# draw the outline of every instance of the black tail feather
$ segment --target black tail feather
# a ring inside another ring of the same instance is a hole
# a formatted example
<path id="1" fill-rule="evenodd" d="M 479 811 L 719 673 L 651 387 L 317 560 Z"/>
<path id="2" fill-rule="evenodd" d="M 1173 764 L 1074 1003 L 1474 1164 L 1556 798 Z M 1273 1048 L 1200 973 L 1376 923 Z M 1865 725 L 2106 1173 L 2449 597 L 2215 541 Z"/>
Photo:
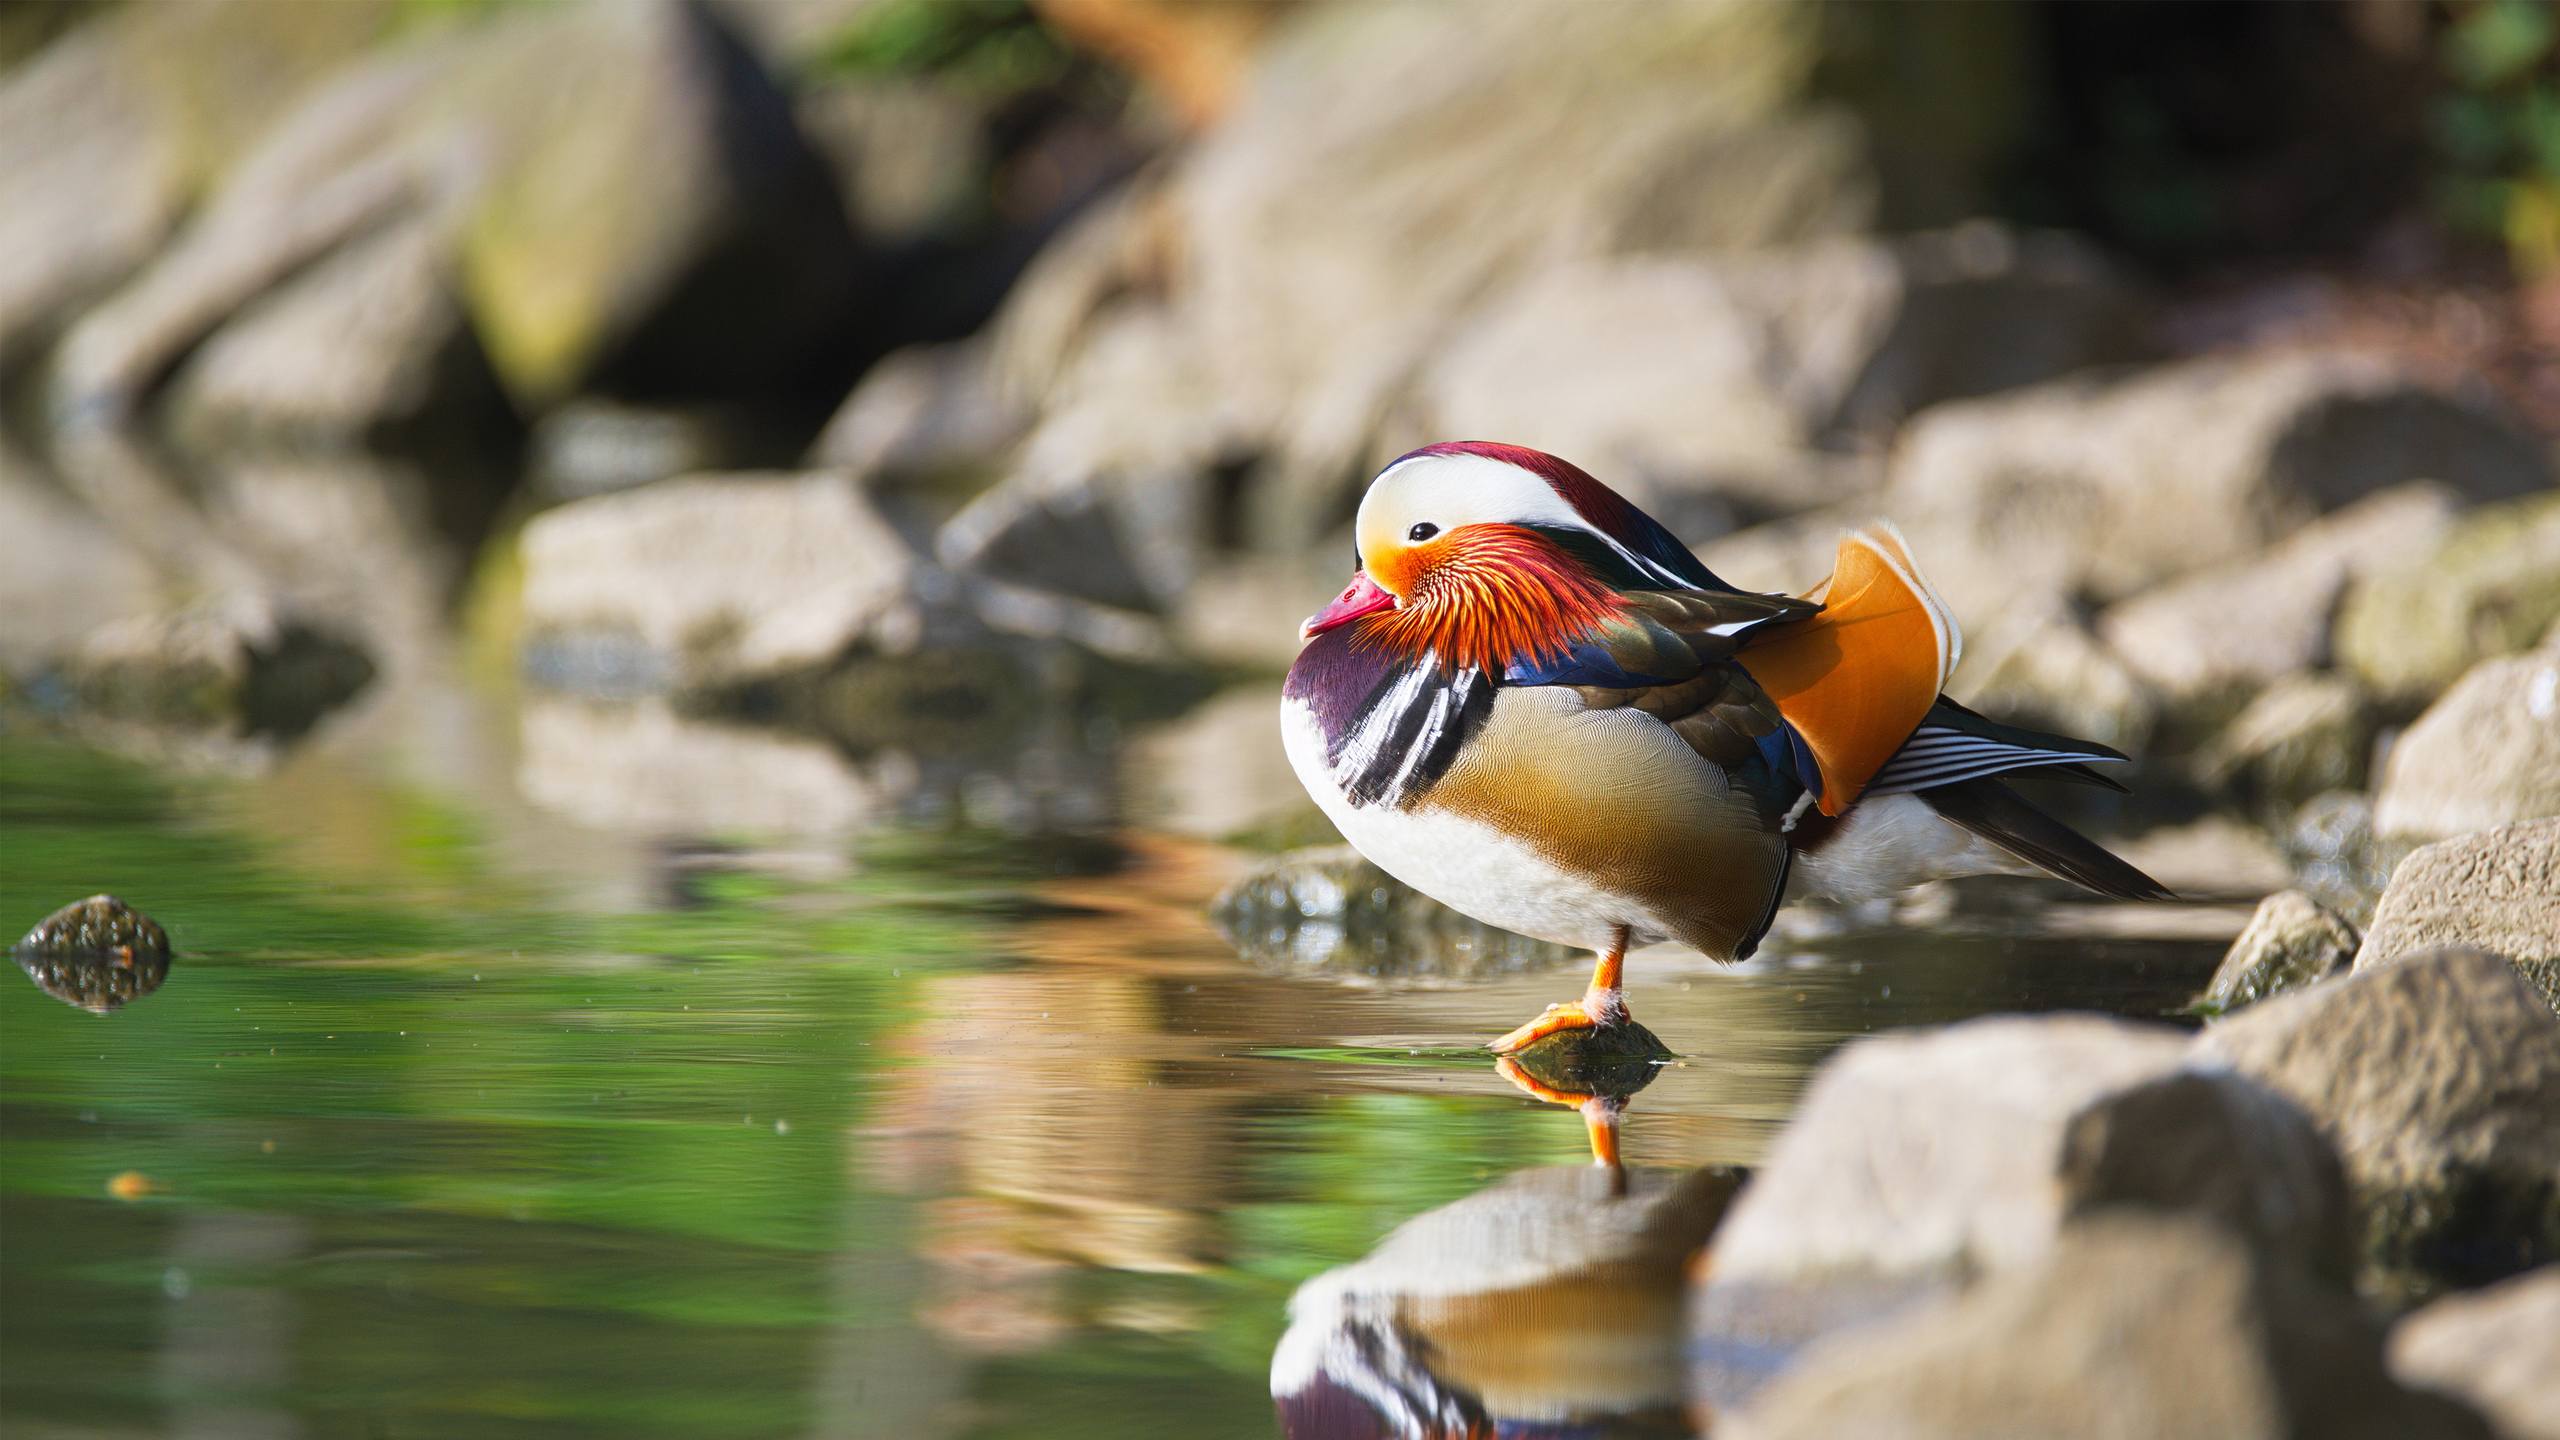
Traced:
<path id="1" fill-rule="evenodd" d="M 2130 788 L 2121 782 L 2085 764 L 2063 764 L 2040 768 L 2030 773 L 2030 778 L 2045 778 L 2063 780 L 2099 787 L 2120 794 L 2131 794 Z"/>
<path id="2" fill-rule="evenodd" d="M 2030 805 L 1997 779 L 1979 778 L 1917 792 L 1938 814 L 2002 850 L 2095 893 L 2120 899 L 2145 900 L 2175 898 L 2166 887 L 2059 821 Z"/>

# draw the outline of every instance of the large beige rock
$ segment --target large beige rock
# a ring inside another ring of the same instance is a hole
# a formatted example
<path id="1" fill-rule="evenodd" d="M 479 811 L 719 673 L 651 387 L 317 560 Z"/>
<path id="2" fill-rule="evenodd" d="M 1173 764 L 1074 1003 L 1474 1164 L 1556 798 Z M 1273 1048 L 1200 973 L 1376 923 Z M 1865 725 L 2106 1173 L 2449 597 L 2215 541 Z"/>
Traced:
<path id="1" fill-rule="evenodd" d="M 1884 431 L 1924 404 L 2039 381 L 2125 352 L 2126 291 L 2095 258 L 2058 235 L 2019 235 L 1983 224 L 1887 241 L 1846 237 L 1764 255 L 1618 255 L 1543 268 L 1490 297 L 1434 355 L 1417 384 L 1411 434 L 1502 439 L 1570 457 L 1681 530 L 1675 498 L 1698 487 L 1732 492 L 1754 512 L 1793 512 L 1833 497 L 1820 482 L 1833 473 L 1811 457 L 1819 442 Z"/>
<path id="2" fill-rule="evenodd" d="M 1810 445 L 1806 427 L 1771 375 L 1765 326 L 1732 276 L 1710 260 L 1686 256 L 1621 256 L 1543 268 L 1492 298 L 1437 350 L 1416 386 L 1414 435 L 1516 442 L 1569 458 L 1676 527 L 1680 521 L 1666 502 L 1691 489 L 1741 490 L 1760 509 L 1785 513 L 1826 497 L 1803 493 L 1787 462 Z"/>
<path id="3" fill-rule="evenodd" d="M 172 406 L 176 428 L 200 447 L 224 438 L 353 443 L 413 428 L 433 416 L 441 439 L 498 432 L 514 423 L 452 290 L 445 248 L 433 221 L 411 217 L 355 241 L 251 304 L 224 326 L 186 365 L 176 382 Z"/>
<path id="4" fill-rule="evenodd" d="M 2360 937 L 2352 923 L 2299 890 L 2286 890 L 2269 896 L 2259 905 L 2248 926 L 2232 944 L 2208 986 L 2204 999 L 2225 1010 L 2236 1009 L 2280 992 L 2300 989 L 2346 969 L 2354 960 Z"/>
<path id="5" fill-rule="evenodd" d="M 2393 743 L 2378 786 L 2374 818 L 2377 831 L 2386 842 L 2421 842 L 2560 814 L 2560 652 L 2546 649 L 2478 663 Z"/>
<path id="6" fill-rule="evenodd" d="M 899 651 L 912 645 L 923 622 L 916 596 L 918 559 L 848 477 L 834 472 L 685 477 L 569 504 L 535 518 L 521 537 L 523 624 L 535 671 L 576 687 L 579 660 L 603 664 L 627 686 L 698 688 L 816 669 L 863 644 Z"/>
<path id="7" fill-rule="evenodd" d="M 503 12 L 478 25 L 414 36 L 367 57 L 288 109 L 240 160 L 170 250 L 67 334 L 54 379 L 55 407 L 66 415 L 124 414 L 188 352 L 271 288 L 388 224 L 422 226 L 440 303 L 459 303 L 507 391 L 527 410 L 551 403 L 610 365 L 669 388 L 704 388 L 791 363 L 816 329 L 840 316 L 858 270 L 854 243 L 826 169 L 798 136 L 785 97 L 702 7 L 665 0 Z M 341 288 L 335 305 L 302 300 L 303 333 L 360 330 L 368 318 Z"/>
<path id="8" fill-rule="evenodd" d="M 2352 580 L 2436 541 L 2453 523 L 2458 498 L 2444 485 L 2424 481 L 2375 494 L 2305 525 L 2258 555 L 2186 576 L 2109 608 L 2098 620 L 2098 633 L 2133 670 L 2181 705 L 2206 703 L 2327 664 L 2331 627 L 2341 595 Z"/>
<path id="9" fill-rule="evenodd" d="M 2560 1008 L 2560 818 L 2459 836 L 2422 847 L 2407 855 L 2393 871 L 2355 962 L 2359 970 L 2446 945 L 2477 946 L 2507 958 L 2556 1008 Z"/>
<path id="10" fill-rule="evenodd" d="M 2513 498 L 2552 484 L 2551 463 L 2541 447 L 2494 413 L 2433 390 L 2383 359 L 2353 354 L 2276 353 L 2189 361 L 2119 379 L 2063 382 L 1933 409 L 1916 418 L 1900 440 L 1885 501 L 1887 513 L 1901 518 L 1958 613 L 1978 616 L 2035 588 L 2116 601 L 2178 576 L 2251 555 L 2322 514 L 2410 481 L 2436 480 L 2466 501 Z"/>
<path id="11" fill-rule="evenodd" d="M 2479 509 L 2431 546 L 2413 550 L 2398 564 L 2350 587 L 2339 616 L 2335 641 L 2339 659 L 2381 695 L 2406 702 L 2423 702 L 2444 690 L 2480 659 L 2527 648 L 2560 619 L 2560 492 Z"/>
<path id="12" fill-rule="evenodd" d="M 65 336 L 52 374 L 53 406 L 61 416 L 118 418 L 131 410 L 191 348 L 258 296 L 348 240 L 407 213 L 434 214 L 433 202 L 451 188 L 433 173 L 433 143 L 411 130 L 413 114 L 483 43 L 465 35 L 437 34 L 394 47 L 318 87 L 241 158 L 163 254 L 81 319 Z"/>
<path id="13" fill-rule="evenodd" d="M 2495 1424 L 2504 1440 L 2560 1440 L 2560 1375 L 2553 1366 L 2552 1339 L 2560 1334 L 2560 1265 L 2548 1265 L 2497 1285 L 2441 1299 L 2402 1319 L 2389 1333 L 2387 1354 L 2392 1373 L 2402 1384 L 2455 1396 L 2477 1408 Z"/>
<path id="14" fill-rule="evenodd" d="M 2232 1068 L 2285 1094 L 2314 1117 L 2339 1152 L 2365 1211 L 2370 1258 L 2390 1274 L 2477 1282 L 2560 1256 L 2560 1018 L 2500 956 L 2452 947 L 2408 956 L 2256 1004 L 2210 1026 L 2196 1044 L 2194 1064 Z"/>
<path id="15" fill-rule="evenodd" d="M 141 266 L 207 185 L 328 71 L 381 35 L 395 7 L 366 0 L 317 7 L 274 0 L 239 3 L 129 6 L 63 38 L 0 79 L 0 256 L 0 369 L 22 363 L 69 313 Z"/>
<path id="16" fill-rule="evenodd" d="M 2105 1177 L 2147 1173 L 2145 1204 L 2224 1211 L 2231 1220 L 2265 1211 L 2290 1217 L 2266 1228 L 2274 1245 L 2302 1242 L 2294 1227 L 2324 1206 L 2317 1143 L 2299 1117 L 2255 1087 L 2130 1097 L 2172 1077 L 2186 1055 L 2186 1039 L 2173 1029 L 2091 1017 L 1989 1018 L 1922 1034 L 1883 1036 L 1854 1044 L 1825 1065 L 1716 1240 L 1709 1297 L 1720 1287 L 1817 1281 L 1836 1274 L 1943 1278 L 2026 1263 L 2047 1253 L 2066 1214 L 2131 1199 Z M 2167 1142 L 2215 1128 L 2266 1169 L 2235 1171 L 2232 1155 L 2188 1155 L 2171 1164 Z M 2250 1195 L 2223 1206 L 2204 1197 L 2228 1183 Z M 2123 1163 L 2128 1148 L 2145 1154 L 2148 1164 Z"/>
<path id="17" fill-rule="evenodd" d="M 1272 38 L 1241 101 L 1188 159 L 1179 195 L 1192 258 L 1193 314 L 1218 393 L 1246 431 L 1275 438 L 1312 468 L 1349 469 L 1392 388 L 1424 360 L 1448 324 L 1494 283 L 1540 262 L 1615 249 L 1650 229 L 1651 248 L 1774 241 L 1863 228 L 1875 202 L 1852 118 L 1797 110 L 1819 43 L 1817 14 L 1789 7 L 1722 3 L 1680 8 L 1594 6 L 1568 26 L 1538 5 L 1456 12 L 1432 5 L 1316 8 Z"/>
<path id="18" fill-rule="evenodd" d="M 1992 1276 L 1960 1298 L 1827 1343 L 1715 1429 L 1735 1440 L 1797 1440 L 1849 1436 L 1881 1440 L 2002 1436 L 2071 1436 L 2086 1440 L 2163 1440 L 2207 1436 L 2241 1440 L 2489 1440 L 2490 1428 L 2460 1404 L 2400 1385 L 2384 1367 L 2381 1339 L 2347 1294 L 2307 1280 L 2227 1232 L 2189 1218 L 2118 1216 L 2074 1226 L 2041 1266 Z"/>

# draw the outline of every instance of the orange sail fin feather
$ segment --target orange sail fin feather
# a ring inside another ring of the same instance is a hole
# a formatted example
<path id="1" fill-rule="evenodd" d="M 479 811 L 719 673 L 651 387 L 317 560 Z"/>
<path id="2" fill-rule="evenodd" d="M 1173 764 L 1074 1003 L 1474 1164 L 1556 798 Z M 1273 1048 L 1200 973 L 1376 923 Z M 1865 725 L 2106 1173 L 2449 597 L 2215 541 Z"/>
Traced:
<path id="1" fill-rule="evenodd" d="M 1833 575 L 1807 595 L 1825 603 L 1821 614 L 1777 629 L 1736 657 L 1805 743 L 1820 771 L 1818 806 L 1824 815 L 1840 815 L 1911 735 L 1933 706 L 1960 656 L 1961 637 L 1942 600 L 1920 575 L 1899 532 L 1880 522 L 1842 538 Z"/>

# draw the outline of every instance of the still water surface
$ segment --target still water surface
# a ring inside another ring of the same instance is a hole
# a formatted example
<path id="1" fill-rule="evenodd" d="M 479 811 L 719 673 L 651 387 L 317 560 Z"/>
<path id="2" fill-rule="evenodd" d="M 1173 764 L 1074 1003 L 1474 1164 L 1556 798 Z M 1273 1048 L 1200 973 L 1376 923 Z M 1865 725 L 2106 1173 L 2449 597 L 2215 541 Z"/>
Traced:
<path id="1" fill-rule="evenodd" d="M 0 923 L 15 934 L 64 901 L 112 889 L 165 923 L 180 954 L 162 988 L 106 1016 L 0 977 L 0 1429 L 21 1436 L 1257 1436 L 1274 1434 L 1273 1361 L 1305 1433 L 1396 1434 L 1374 1416 L 1517 1436 L 1685 1434 L 1677 1331 L 1681 1272 L 1736 1177 L 1760 1153 L 1819 1058 L 1855 1034 L 2006 1009 L 2169 1013 L 2200 985 L 2218 947 L 2190 941 L 2068 938 L 2017 921 L 1800 943 L 1733 972 L 1664 952 L 1630 965 L 1639 1015 L 1683 1056 L 1630 1102 L 1623 1186 L 1591 1165 L 1582 1118 L 1510 1084 L 1473 1045 L 1579 989 L 1578 972 L 1388 990 L 1255 971 L 1202 918 L 1234 856 L 1194 843 L 1123 833 L 1116 856 L 947 828 L 874 835 L 849 872 L 796 880 L 714 864 L 673 867 L 648 904 L 579 904 L 520 881 L 486 820 L 385 790 L 350 828 L 264 784 L 177 780 L 52 744 L 0 740 Z"/>

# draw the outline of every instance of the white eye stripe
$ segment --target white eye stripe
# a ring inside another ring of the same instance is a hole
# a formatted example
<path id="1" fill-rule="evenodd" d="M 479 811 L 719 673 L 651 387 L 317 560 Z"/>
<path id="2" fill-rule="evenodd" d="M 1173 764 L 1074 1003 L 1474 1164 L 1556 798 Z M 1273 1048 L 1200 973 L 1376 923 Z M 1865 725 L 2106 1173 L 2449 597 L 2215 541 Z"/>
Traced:
<path id="1" fill-rule="evenodd" d="M 1695 589 L 1694 584 L 1657 560 L 1638 553 L 1594 525 L 1560 496 L 1544 478 L 1496 458 L 1463 453 L 1415 455 L 1388 467 L 1374 479 L 1360 507 L 1356 531 L 1364 542 L 1409 536 L 1409 529 L 1428 522 L 1443 531 L 1474 523 L 1528 524 L 1576 530 L 1594 536 L 1639 573 L 1668 588 Z"/>

